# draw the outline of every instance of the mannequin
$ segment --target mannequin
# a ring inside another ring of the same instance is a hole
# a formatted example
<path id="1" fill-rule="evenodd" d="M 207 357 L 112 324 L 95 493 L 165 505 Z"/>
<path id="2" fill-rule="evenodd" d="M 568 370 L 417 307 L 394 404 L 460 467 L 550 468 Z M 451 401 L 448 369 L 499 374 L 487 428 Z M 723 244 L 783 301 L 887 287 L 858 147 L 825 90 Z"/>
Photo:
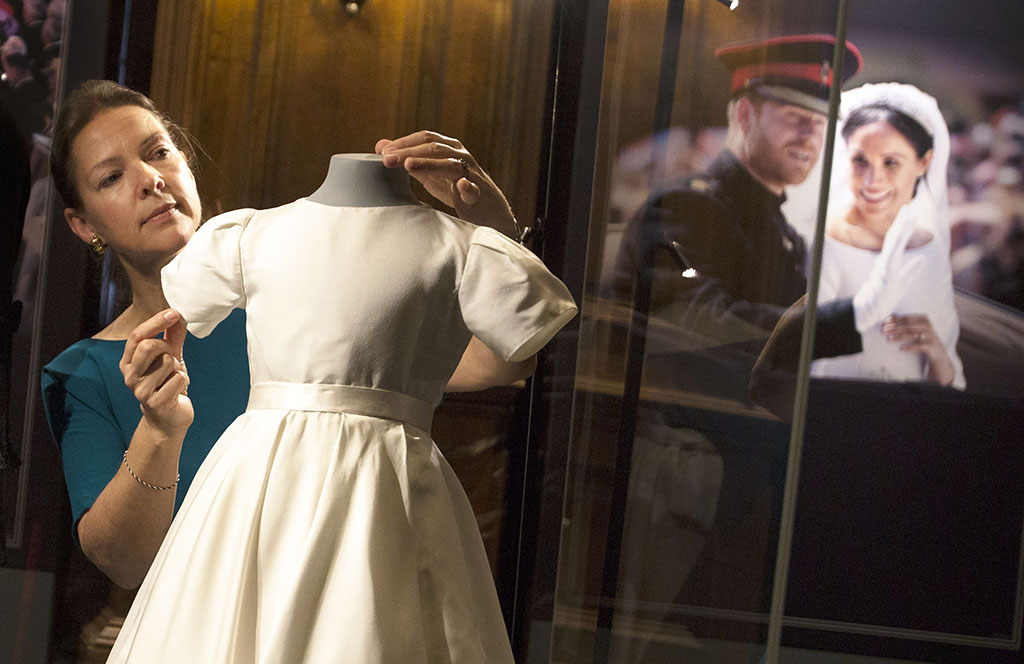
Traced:
<path id="1" fill-rule="evenodd" d="M 370 207 L 416 205 L 422 204 L 412 193 L 408 173 L 404 169 L 384 167 L 381 155 L 371 154 L 347 153 L 332 155 L 326 178 L 322 185 L 306 199 L 313 202 L 336 207 Z"/>
<path id="2" fill-rule="evenodd" d="M 254 661 L 323 662 L 431 662 L 513 664 L 512 653 L 476 519 L 461 484 L 429 436 L 432 415 L 456 366 L 474 335 L 502 361 L 516 363 L 533 356 L 577 311 L 568 291 L 531 252 L 491 228 L 476 226 L 417 202 L 404 169 L 389 169 L 374 155 L 334 155 L 324 183 L 309 197 L 266 210 L 240 209 L 210 219 L 162 271 L 163 293 L 194 335 L 205 336 L 235 308 L 245 308 L 251 387 L 248 407 L 221 436 L 198 471 L 125 620 L 108 662 L 175 663 L 186 659 L 223 664 L 250 664 Z"/>

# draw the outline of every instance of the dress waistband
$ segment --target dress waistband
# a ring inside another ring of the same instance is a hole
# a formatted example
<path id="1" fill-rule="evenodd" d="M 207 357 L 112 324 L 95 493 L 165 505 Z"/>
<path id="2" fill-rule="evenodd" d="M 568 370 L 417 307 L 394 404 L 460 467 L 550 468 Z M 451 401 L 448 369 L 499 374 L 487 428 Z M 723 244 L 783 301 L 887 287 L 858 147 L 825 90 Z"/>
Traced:
<path id="1" fill-rule="evenodd" d="M 393 420 L 407 423 L 429 432 L 434 408 L 427 402 L 402 393 L 381 389 L 348 385 L 291 383 L 284 382 L 261 382 L 251 386 L 247 410 L 270 409 L 346 413 Z"/>

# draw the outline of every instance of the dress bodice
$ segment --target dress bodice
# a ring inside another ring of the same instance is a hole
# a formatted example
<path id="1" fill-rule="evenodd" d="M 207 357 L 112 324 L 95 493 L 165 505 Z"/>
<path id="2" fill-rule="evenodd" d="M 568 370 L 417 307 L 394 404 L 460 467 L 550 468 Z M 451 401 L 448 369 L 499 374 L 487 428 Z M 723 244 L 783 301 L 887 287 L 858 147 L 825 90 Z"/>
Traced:
<path id="1" fill-rule="evenodd" d="M 567 291 L 530 252 L 491 229 L 477 227 L 422 205 L 359 208 L 328 206 L 302 199 L 268 211 L 241 210 L 221 215 L 208 222 L 163 273 L 168 302 L 183 313 L 191 331 L 202 335 L 234 307 L 245 307 L 252 383 L 268 381 L 352 385 L 391 390 L 437 404 L 472 334 L 508 360 L 533 353 L 576 311 Z"/>

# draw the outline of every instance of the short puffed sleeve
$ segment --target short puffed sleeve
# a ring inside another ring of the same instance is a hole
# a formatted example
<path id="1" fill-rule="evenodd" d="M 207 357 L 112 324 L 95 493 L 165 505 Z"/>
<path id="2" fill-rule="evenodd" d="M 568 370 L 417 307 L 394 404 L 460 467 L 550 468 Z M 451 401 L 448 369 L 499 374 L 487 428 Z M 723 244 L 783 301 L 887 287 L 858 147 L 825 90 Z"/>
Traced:
<path id="1" fill-rule="evenodd" d="M 482 227 L 475 230 L 468 251 L 459 290 L 459 301 L 463 319 L 470 331 L 494 352 L 507 361 L 520 361 L 533 355 L 576 314 L 577 308 L 568 290 L 533 253 L 493 229 Z"/>
<path id="2" fill-rule="evenodd" d="M 242 209 L 224 213 L 212 218 L 199 228 L 185 247 L 161 272 L 163 291 L 169 306 L 179 311 L 187 322 L 188 331 L 197 337 L 206 337 L 234 308 L 244 308 L 246 301 L 240 256 L 240 240 L 245 227 L 256 211 L 252 209 Z"/>

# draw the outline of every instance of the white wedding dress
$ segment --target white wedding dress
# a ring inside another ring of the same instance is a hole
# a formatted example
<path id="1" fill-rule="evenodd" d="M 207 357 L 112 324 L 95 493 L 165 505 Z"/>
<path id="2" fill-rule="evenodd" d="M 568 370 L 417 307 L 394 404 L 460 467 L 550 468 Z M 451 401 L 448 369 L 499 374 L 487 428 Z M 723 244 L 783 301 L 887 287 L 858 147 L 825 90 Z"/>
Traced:
<path id="1" fill-rule="evenodd" d="M 962 362 L 957 351 L 960 327 L 954 300 L 950 254 L 947 171 L 950 154 L 950 138 L 943 116 L 934 98 L 911 85 L 891 82 L 865 85 L 843 92 L 840 115 L 845 118 L 861 107 L 881 104 L 900 111 L 921 125 L 933 140 L 932 156 L 924 178 L 919 182 L 914 199 L 903 209 L 914 228 L 925 231 L 931 238 L 920 246 L 899 251 L 902 259 L 894 262 L 889 280 L 898 292 L 891 313 L 903 315 L 927 315 L 937 337 L 943 345 L 954 369 L 953 388 L 964 389 L 966 385 Z M 928 366 L 923 353 L 900 350 L 899 344 L 887 341 L 880 322 L 861 331 L 862 351 L 852 355 L 813 360 L 811 375 L 827 378 L 847 378 L 896 382 L 917 382 L 927 380 Z M 855 247 L 826 236 L 823 243 L 818 299 L 821 303 L 854 296 L 869 277 L 880 253 Z M 850 154 L 845 139 L 837 136 L 830 184 L 829 219 L 844 217 L 852 205 Z M 906 279 L 899 270 L 911 261 L 919 261 L 923 267 Z"/>
<path id="2" fill-rule="evenodd" d="M 953 386 L 962 389 L 965 383 L 962 363 L 957 352 L 959 324 L 954 302 L 949 254 L 942 244 L 934 238 L 922 246 L 904 250 L 907 261 L 922 256 L 923 269 L 911 279 L 899 283 L 900 296 L 894 311 L 898 314 L 927 315 L 936 335 L 943 345 L 954 366 Z M 861 332 L 862 351 L 856 354 L 813 360 L 812 374 L 818 377 L 849 378 L 893 382 L 920 382 L 926 379 L 928 367 L 923 354 L 901 350 L 899 345 L 887 340 L 879 324 Z M 819 294 L 819 303 L 853 297 L 873 267 L 879 252 L 855 247 L 826 236 L 824 242 Z"/>
<path id="3" fill-rule="evenodd" d="M 108 662 L 219 664 L 230 663 L 475 664 L 513 661 L 476 520 L 459 482 L 429 436 L 432 411 L 472 334 L 505 359 L 518 360 L 534 354 L 577 311 L 567 290 L 533 254 L 489 228 L 479 228 L 421 205 L 390 207 L 333 207 L 302 199 L 272 210 L 228 212 L 207 222 L 163 273 L 165 294 L 198 337 L 208 334 L 233 308 L 246 308 L 252 390 L 248 408 L 221 437 L 200 469 L 139 592 Z"/>

